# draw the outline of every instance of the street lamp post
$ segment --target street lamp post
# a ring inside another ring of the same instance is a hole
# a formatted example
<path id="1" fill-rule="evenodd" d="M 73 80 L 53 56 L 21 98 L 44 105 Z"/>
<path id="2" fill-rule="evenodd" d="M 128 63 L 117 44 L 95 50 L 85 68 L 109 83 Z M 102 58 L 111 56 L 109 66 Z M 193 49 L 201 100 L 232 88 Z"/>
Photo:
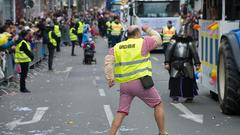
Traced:
<path id="1" fill-rule="evenodd" d="M 30 17 L 30 11 L 29 0 L 25 0 L 24 3 L 26 6 L 26 14 L 25 14 L 27 22 L 29 21 Z"/>
<path id="2" fill-rule="evenodd" d="M 68 18 L 70 19 L 72 14 L 71 9 L 71 0 L 68 0 Z"/>

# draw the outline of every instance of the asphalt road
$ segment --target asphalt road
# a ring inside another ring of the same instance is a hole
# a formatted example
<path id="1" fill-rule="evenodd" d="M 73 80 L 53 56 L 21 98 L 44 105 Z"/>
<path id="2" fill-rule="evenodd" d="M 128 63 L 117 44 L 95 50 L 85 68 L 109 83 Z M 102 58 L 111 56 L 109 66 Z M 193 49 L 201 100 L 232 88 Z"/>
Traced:
<path id="1" fill-rule="evenodd" d="M 6 95 L 0 98 L 0 135 L 107 135 L 110 127 L 110 123 L 118 105 L 119 91 L 119 84 L 110 89 L 107 87 L 103 71 L 103 61 L 107 51 L 106 41 L 101 38 L 96 39 L 97 45 L 95 56 L 97 60 L 97 64 L 87 65 L 82 65 L 83 54 L 82 49 L 77 46 L 76 51 L 77 56 L 74 57 L 70 56 L 71 47 L 62 47 L 62 52 L 57 55 L 54 61 L 55 72 L 48 72 L 46 62 L 43 62 L 40 67 L 32 71 L 28 80 L 27 85 L 32 94 L 23 94 L 19 93 Z M 240 116 L 229 116 L 222 114 L 218 106 L 218 103 L 210 98 L 209 91 L 200 85 L 200 95 L 196 97 L 193 103 L 171 104 L 171 100 L 169 97 L 169 92 L 167 88 L 168 84 L 168 74 L 163 68 L 163 62 L 164 56 L 160 54 L 152 54 L 153 73 L 155 84 L 161 95 L 165 106 L 166 120 L 166 127 L 169 135 L 236 135 L 240 134 Z M 158 130 L 153 115 L 153 111 L 140 100 L 136 98 L 132 104 L 129 116 L 124 121 L 120 129 L 119 135 L 158 135 Z"/>

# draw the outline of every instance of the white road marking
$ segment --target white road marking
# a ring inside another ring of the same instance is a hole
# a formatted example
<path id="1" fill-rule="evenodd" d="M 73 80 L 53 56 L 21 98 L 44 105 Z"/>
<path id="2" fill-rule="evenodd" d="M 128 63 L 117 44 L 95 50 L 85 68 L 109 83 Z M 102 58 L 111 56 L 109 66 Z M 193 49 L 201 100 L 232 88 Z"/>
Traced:
<path id="1" fill-rule="evenodd" d="M 93 80 L 93 85 L 96 86 L 97 85 L 96 80 Z"/>
<path id="2" fill-rule="evenodd" d="M 201 114 L 196 114 L 192 113 L 189 109 L 182 104 L 180 103 L 178 103 L 174 104 L 176 103 L 171 103 L 171 104 L 185 114 L 180 114 L 180 116 L 193 121 L 198 123 L 203 124 L 203 115 Z"/>
<path id="3" fill-rule="evenodd" d="M 71 71 L 72 69 L 72 67 L 67 67 L 66 70 L 60 71 L 53 71 L 56 73 L 67 73 Z"/>
<path id="4" fill-rule="evenodd" d="M 45 113 L 48 109 L 48 107 L 41 107 L 37 108 L 37 109 L 32 119 L 33 120 L 22 122 L 21 121 L 22 119 L 15 120 L 6 124 L 6 128 L 10 130 L 12 130 L 18 126 L 21 125 L 26 125 L 36 123 L 40 121 Z"/>
<path id="5" fill-rule="evenodd" d="M 110 127 L 112 124 L 113 118 L 113 114 L 111 110 L 110 105 L 104 105 L 104 109 L 108 120 Z M 119 131 L 118 130 L 117 135 L 121 135 Z"/>
<path id="6" fill-rule="evenodd" d="M 156 60 L 154 61 L 159 61 L 159 59 L 153 56 L 152 59 Z"/>
<path id="7" fill-rule="evenodd" d="M 95 80 L 100 80 L 100 77 L 98 76 L 94 77 L 97 79 Z"/>
<path id="8" fill-rule="evenodd" d="M 104 89 L 98 89 L 99 91 L 100 96 L 106 96 Z"/>
<path id="9" fill-rule="evenodd" d="M 68 78 L 70 73 L 72 69 L 72 67 L 67 67 L 66 72 L 67 70 L 67 73 L 65 79 L 67 79 Z"/>

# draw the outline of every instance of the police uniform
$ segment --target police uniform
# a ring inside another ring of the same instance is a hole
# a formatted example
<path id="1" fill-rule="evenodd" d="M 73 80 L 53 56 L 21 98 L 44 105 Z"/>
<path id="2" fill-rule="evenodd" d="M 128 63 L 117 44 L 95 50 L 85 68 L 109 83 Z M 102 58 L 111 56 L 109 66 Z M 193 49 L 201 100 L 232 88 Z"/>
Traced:
<path id="1" fill-rule="evenodd" d="M 69 32 L 70 38 L 72 45 L 72 51 L 71 55 L 74 56 L 75 56 L 74 51 L 75 45 L 78 40 L 77 34 L 76 33 L 76 29 L 73 27 L 71 27 Z"/>
<path id="2" fill-rule="evenodd" d="M 57 52 L 60 52 L 60 48 L 61 38 L 61 33 L 60 28 L 58 24 L 55 24 L 54 27 L 54 32 L 57 37 L 56 42 L 57 40 L 57 46 L 56 49 L 57 47 Z"/>
<path id="3" fill-rule="evenodd" d="M 163 29 L 163 40 L 164 52 L 165 52 L 167 47 L 170 42 L 170 40 L 172 37 L 172 36 L 176 34 L 176 30 L 173 26 L 170 28 L 169 29 L 166 25 Z"/>
<path id="4" fill-rule="evenodd" d="M 111 41 L 112 39 L 111 44 L 113 46 L 120 42 L 121 40 L 121 36 L 123 29 L 123 27 L 121 23 L 117 23 L 113 22 L 111 24 L 111 34 L 110 32 L 111 36 Z"/>
<path id="5" fill-rule="evenodd" d="M 54 51 L 57 46 L 57 42 L 56 38 L 57 40 L 57 35 L 54 35 L 56 34 L 52 31 L 49 31 L 48 34 L 48 41 L 49 39 L 48 44 L 49 55 L 48 62 L 48 68 L 49 70 L 53 70 L 52 65 L 53 63 Z"/>
<path id="6" fill-rule="evenodd" d="M 34 56 L 32 52 L 31 51 L 31 47 L 29 43 L 25 40 L 24 39 L 20 41 L 17 45 L 15 51 L 15 63 L 16 63 L 20 64 L 21 68 L 20 79 L 20 91 L 23 92 L 31 92 L 27 90 L 25 80 L 27 76 L 28 73 L 29 63 L 33 60 Z"/>

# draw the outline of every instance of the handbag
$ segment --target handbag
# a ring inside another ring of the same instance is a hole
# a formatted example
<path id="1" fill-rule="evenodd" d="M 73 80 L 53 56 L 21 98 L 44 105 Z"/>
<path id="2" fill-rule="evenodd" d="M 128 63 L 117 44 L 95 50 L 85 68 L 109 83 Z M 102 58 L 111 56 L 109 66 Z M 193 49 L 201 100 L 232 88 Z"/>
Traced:
<path id="1" fill-rule="evenodd" d="M 16 64 L 16 71 L 19 75 L 21 72 L 21 65 L 20 64 Z"/>
<path id="2" fill-rule="evenodd" d="M 153 87 L 154 85 L 154 81 L 153 83 L 152 77 L 147 75 L 148 76 L 141 77 L 140 80 L 142 84 L 142 86 L 143 86 L 145 90 L 147 90 Z"/>

